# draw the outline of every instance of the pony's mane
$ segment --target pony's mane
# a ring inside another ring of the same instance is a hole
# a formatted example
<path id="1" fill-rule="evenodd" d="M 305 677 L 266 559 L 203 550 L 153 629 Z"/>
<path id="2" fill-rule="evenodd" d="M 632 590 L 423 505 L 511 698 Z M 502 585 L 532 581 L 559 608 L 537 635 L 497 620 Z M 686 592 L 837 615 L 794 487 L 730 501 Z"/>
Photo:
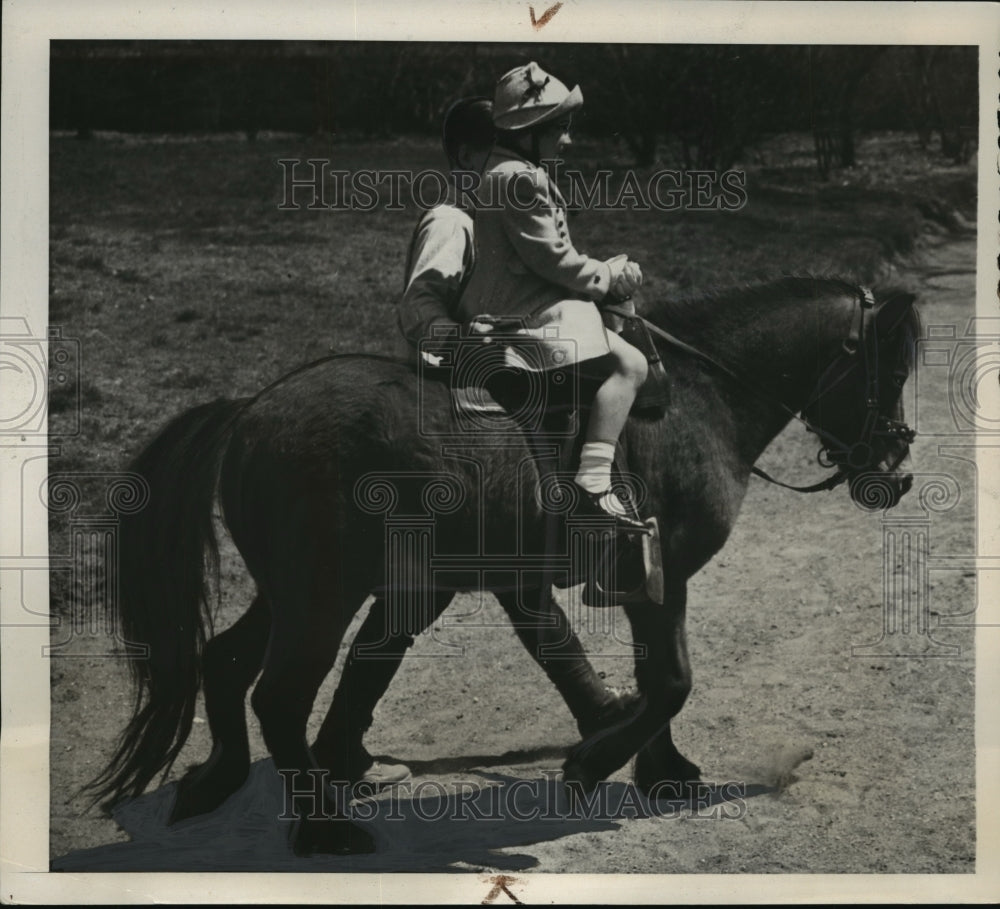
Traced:
<path id="1" fill-rule="evenodd" d="M 702 329 L 725 329 L 746 320 L 747 315 L 759 312 L 761 308 L 779 305 L 784 302 L 799 302 L 833 295 L 856 294 L 858 285 L 837 277 L 818 277 L 806 275 L 797 275 L 713 290 L 696 297 L 666 299 L 647 305 L 641 314 L 659 325 L 686 328 L 699 335 Z"/>

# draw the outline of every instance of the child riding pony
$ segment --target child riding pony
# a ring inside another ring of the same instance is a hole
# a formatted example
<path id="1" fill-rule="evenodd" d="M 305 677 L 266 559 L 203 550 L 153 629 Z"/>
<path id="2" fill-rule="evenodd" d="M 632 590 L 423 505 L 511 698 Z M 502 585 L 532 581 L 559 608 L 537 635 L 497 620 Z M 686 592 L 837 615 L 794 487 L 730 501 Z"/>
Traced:
<path id="1" fill-rule="evenodd" d="M 460 314 L 475 327 L 485 319 L 519 320 L 522 327 L 513 335 L 505 335 L 509 367 L 547 372 L 571 366 L 600 383 L 593 398 L 576 477 L 582 513 L 613 517 L 620 530 L 645 530 L 644 524 L 628 515 L 620 500 L 611 491 L 611 472 L 616 446 L 637 392 L 646 379 L 648 367 L 645 355 L 612 332 L 606 330 L 595 301 L 630 297 L 642 283 L 640 267 L 621 255 L 605 261 L 584 255 L 573 246 L 568 230 L 565 200 L 543 166 L 570 144 L 571 114 L 582 106 L 582 93 L 577 85 L 572 91 L 533 62 L 511 70 L 498 81 L 492 117 L 497 129 L 497 144 L 488 162 L 482 186 L 488 202 L 476 212 L 476 267 L 460 302 Z M 525 355 L 525 350 L 541 351 L 540 357 Z M 526 342 L 519 351 L 518 337 Z"/>

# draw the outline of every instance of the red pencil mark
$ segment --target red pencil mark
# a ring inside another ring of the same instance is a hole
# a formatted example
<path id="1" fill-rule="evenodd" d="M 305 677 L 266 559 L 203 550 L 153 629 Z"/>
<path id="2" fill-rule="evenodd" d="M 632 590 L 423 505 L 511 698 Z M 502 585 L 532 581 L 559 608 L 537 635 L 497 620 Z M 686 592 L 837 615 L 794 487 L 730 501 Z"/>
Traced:
<path id="1" fill-rule="evenodd" d="M 488 880 L 494 885 L 488 894 L 481 904 L 486 905 L 492 904 L 497 898 L 501 892 L 507 895 L 514 904 L 523 905 L 521 901 L 514 895 L 508 887 L 508 884 L 514 884 L 520 882 L 515 878 L 504 875 L 497 875 Z"/>
<path id="2" fill-rule="evenodd" d="M 562 2 L 558 2 L 544 12 L 540 18 L 536 20 L 533 7 L 529 6 L 531 24 L 537 31 L 544 26 L 552 19 L 562 6 Z"/>

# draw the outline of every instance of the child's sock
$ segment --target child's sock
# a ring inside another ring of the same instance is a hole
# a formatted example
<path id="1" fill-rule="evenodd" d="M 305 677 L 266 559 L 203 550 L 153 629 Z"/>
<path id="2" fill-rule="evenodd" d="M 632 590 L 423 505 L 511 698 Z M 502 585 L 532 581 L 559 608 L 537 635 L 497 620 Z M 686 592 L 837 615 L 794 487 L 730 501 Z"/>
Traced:
<path id="1" fill-rule="evenodd" d="M 601 500 L 601 507 L 609 513 L 623 515 L 627 514 L 626 510 L 617 495 L 611 493 L 611 471 L 616 447 L 615 443 L 601 442 L 589 442 L 584 444 L 581 453 L 579 470 L 575 478 L 576 483 L 589 492 L 597 494 L 606 493 Z"/>
<path id="2" fill-rule="evenodd" d="M 589 492 L 598 493 L 608 490 L 611 484 L 611 470 L 615 453 L 615 444 L 606 442 L 588 442 L 583 445 L 581 452 L 579 469 L 574 481 Z"/>

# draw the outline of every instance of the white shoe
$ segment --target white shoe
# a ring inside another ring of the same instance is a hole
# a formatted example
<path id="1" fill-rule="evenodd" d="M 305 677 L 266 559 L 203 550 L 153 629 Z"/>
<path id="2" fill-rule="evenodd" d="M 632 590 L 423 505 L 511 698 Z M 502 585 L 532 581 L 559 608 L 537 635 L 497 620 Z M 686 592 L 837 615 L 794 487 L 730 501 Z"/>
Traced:
<path id="1" fill-rule="evenodd" d="M 392 764 L 375 761 L 361 777 L 361 782 L 372 784 L 378 789 L 397 784 L 410 778 L 411 774 L 410 768 L 404 764 Z"/>

